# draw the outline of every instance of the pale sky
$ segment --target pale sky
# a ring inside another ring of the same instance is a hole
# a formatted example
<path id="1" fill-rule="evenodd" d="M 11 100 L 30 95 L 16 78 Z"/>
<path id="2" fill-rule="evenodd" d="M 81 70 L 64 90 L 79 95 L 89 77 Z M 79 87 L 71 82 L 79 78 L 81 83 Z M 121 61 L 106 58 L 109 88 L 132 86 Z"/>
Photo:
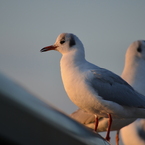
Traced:
<path id="1" fill-rule="evenodd" d="M 59 63 L 61 56 L 58 52 L 52 51 L 44 53 L 40 53 L 40 49 L 48 45 L 52 45 L 59 34 L 65 32 L 71 32 L 78 36 L 85 46 L 86 58 L 89 61 L 97 65 L 108 69 L 120 75 L 123 69 L 125 53 L 127 48 L 134 40 L 145 39 L 145 0 L 123 0 L 119 1 L 113 0 L 60 0 L 27 0 L 23 1 L 15 0 L 1 0 L 0 3 L 0 56 L 0 71 L 7 75 L 22 85 L 47 103 L 48 103 L 69 114 L 76 110 L 77 108 L 69 99 L 66 94 L 61 80 Z"/>

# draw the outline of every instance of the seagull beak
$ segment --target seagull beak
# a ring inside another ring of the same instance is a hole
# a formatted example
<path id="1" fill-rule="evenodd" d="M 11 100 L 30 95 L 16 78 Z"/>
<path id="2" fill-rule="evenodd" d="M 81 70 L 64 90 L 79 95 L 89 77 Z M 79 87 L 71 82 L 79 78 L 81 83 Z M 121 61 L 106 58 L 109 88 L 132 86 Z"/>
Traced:
<path id="1" fill-rule="evenodd" d="M 40 52 L 51 51 L 49 50 L 54 50 L 58 47 L 54 45 L 50 45 L 52 46 L 47 46 L 41 49 Z"/>

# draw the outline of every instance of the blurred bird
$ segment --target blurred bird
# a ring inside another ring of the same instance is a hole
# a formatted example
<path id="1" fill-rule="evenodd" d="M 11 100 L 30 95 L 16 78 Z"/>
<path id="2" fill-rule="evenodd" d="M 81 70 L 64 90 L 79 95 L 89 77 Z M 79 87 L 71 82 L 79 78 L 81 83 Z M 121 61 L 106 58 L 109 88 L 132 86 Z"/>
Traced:
<path id="1" fill-rule="evenodd" d="M 135 90 L 144 95 L 145 95 L 145 41 L 140 41 L 136 42 L 132 45 L 131 45 L 127 51 L 126 56 L 126 63 L 125 68 L 122 75 L 125 80 L 130 84 L 132 85 Z M 136 121 L 129 125 L 121 129 L 121 135 L 124 145 L 145 145 L 145 119 L 137 119 Z"/>

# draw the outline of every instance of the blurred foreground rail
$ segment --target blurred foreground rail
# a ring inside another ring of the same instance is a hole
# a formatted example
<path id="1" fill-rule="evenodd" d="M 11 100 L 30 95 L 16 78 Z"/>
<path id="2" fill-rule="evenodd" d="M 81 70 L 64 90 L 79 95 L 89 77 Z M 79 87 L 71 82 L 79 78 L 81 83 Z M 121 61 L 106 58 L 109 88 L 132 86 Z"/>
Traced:
<path id="1" fill-rule="evenodd" d="M 106 141 L 99 135 L 90 131 L 82 125 L 75 121 L 65 114 L 47 104 L 36 97 L 27 91 L 19 85 L 11 80 L 0 73 L 0 144 L 21 145 L 108 145 L 110 144 Z"/>

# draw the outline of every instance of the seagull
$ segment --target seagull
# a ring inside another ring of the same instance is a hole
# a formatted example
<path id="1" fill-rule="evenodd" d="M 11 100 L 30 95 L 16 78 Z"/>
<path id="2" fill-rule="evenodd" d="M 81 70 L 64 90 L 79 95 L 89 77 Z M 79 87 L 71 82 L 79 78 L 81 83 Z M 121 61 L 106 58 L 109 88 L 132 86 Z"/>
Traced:
<path id="1" fill-rule="evenodd" d="M 43 52 L 51 50 L 55 50 L 61 53 L 62 57 L 60 61 L 61 75 L 64 87 L 67 94 L 71 101 L 80 108 L 90 113 L 94 114 L 96 119 L 96 123 L 95 128 L 97 128 L 98 116 L 109 118 L 109 122 L 108 129 L 106 137 L 106 140 L 110 140 L 109 134 L 112 121 L 112 118 L 145 118 L 145 100 L 144 96 L 135 91 L 129 84 L 120 77 L 114 73 L 106 69 L 97 66 L 89 62 L 85 58 L 85 53 L 83 44 L 77 36 L 71 33 L 62 33 L 57 37 L 56 42 L 52 45 L 42 48 L 40 52 Z"/>
<path id="2" fill-rule="evenodd" d="M 126 52 L 125 66 L 122 74 L 121 77 L 131 85 L 135 90 L 144 95 L 145 95 L 145 90 L 144 86 L 145 82 L 145 41 L 143 40 L 136 40 L 138 41 L 134 41 L 128 48 Z M 130 129 L 134 127 L 134 134 L 137 134 L 138 131 L 138 137 L 141 130 L 140 130 L 141 128 L 143 133 L 144 131 L 144 144 L 145 142 L 145 127 L 141 127 L 142 126 L 144 125 L 145 126 L 145 119 L 139 119 L 134 123 L 132 123 L 132 122 L 136 120 L 137 119 L 114 119 L 113 120 L 110 131 L 115 131 L 117 130 L 116 142 L 120 141 L 119 140 L 119 138 L 118 134 L 120 129 L 121 129 L 121 133 L 124 140 L 126 143 L 126 139 L 128 142 L 129 140 L 128 134 L 130 137 L 130 141 L 132 141 L 133 142 L 128 144 L 133 144 L 134 141 L 131 139 L 136 137 L 132 137 L 133 132 L 133 128 L 132 130 Z M 81 109 L 78 109 L 70 115 L 71 117 L 91 129 L 94 129 L 95 125 L 94 115 L 87 112 Z M 108 118 L 99 117 L 99 123 L 97 129 L 98 132 L 102 132 L 107 131 L 108 125 Z M 136 123 L 139 128 L 135 133 L 135 125 Z M 128 125 L 128 127 L 123 127 L 126 126 Z M 129 125 L 131 123 L 133 124 L 131 125 Z M 139 125 L 140 122 L 140 126 Z"/>
<path id="3" fill-rule="evenodd" d="M 144 95 L 145 95 L 145 40 L 140 40 L 142 41 L 137 41 L 132 44 L 127 51 L 126 56 L 126 63 L 125 68 L 123 72 L 122 76 L 128 83 L 132 85 L 135 90 Z M 136 121 L 129 125 L 121 129 L 121 135 L 124 145 L 134 145 L 138 144 L 141 145 L 145 145 L 145 119 L 137 119 Z"/>

